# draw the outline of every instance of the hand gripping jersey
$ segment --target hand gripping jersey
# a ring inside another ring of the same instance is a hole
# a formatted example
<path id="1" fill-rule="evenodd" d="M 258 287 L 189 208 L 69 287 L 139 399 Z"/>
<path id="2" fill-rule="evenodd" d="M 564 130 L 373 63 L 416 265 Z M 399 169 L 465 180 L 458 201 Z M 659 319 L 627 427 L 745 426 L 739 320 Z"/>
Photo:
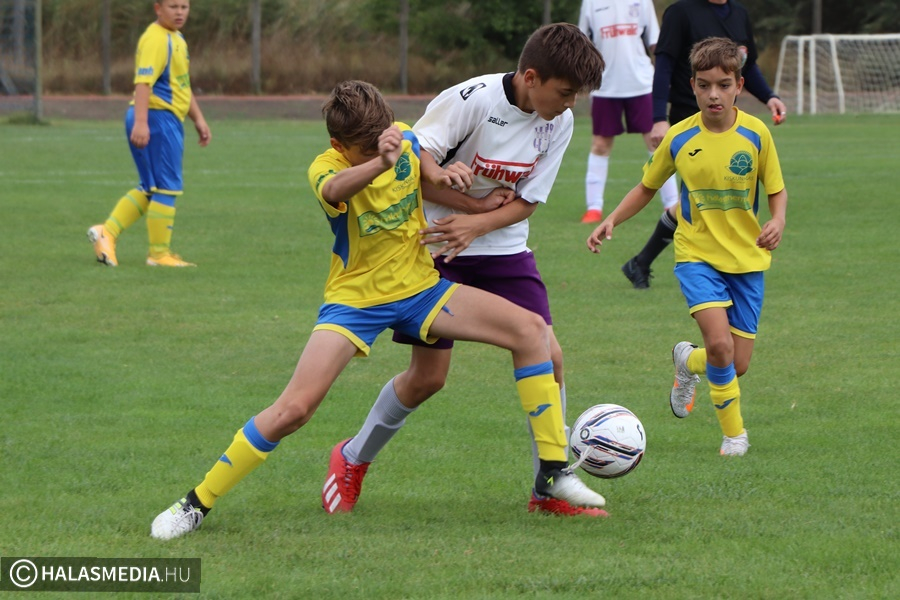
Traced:
<path id="1" fill-rule="evenodd" d="M 479 76 L 445 90 L 429 104 L 423 116 L 413 127 L 422 146 L 442 165 L 460 161 L 470 166 L 474 172 L 474 184 L 468 194 L 479 199 L 493 189 L 502 186 L 514 189 L 517 195 L 532 203 L 546 202 L 573 131 L 573 116 L 570 109 L 548 122 L 535 113 L 527 113 L 515 106 L 511 73 Z M 461 255 L 508 255 L 526 251 L 529 227 L 525 220 L 477 238 Z M 425 212 L 429 222 L 452 213 L 452 209 L 425 201 Z"/>
<path id="2" fill-rule="evenodd" d="M 734 108 L 737 114 L 736 123 L 725 133 L 712 133 L 704 127 L 699 113 L 671 127 L 657 149 L 644 168 L 643 185 L 657 190 L 676 170 L 682 178 L 678 211 L 678 225 L 674 237 L 676 262 L 705 262 L 723 273 L 743 273 L 768 270 L 772 253 L 756 246 L 756 240 L 761 230 L 757 216 L 760 198 L 758 183 L 763 182 L 765 197 L 785 188 L 777 153 L 770 132 L 760 119 Z"/>
<path id="3" fill-rule="evenodd" d="M 439 277 L 427 248 L 419 244 L 419 231 L 425 227 L 421 198 L 419 148 L 417 140 L 407 124 L 397 123 L 404 135 L 403 152 L 394 168 L 381 173 L 374 181 L 348 201 L 333 207 L 323 199 L 321 191 L 325 183 L 340 171 L 351 166 L 341 154 L 331 148 L 319 155 L 310 166 L 308 176 L 313 190 L 325 212 L 335 238 L 332 253 L 331 266 L 325 290 L 325 302 L 342 304 L 362 308 L 404 299 L 437 284 Z"/>
<path id="4" fill-rule="evenodd" d="M 189 111 L 192 94 L 190 85 L 189 68 L 190 60 L 186 41 L 180 32 L 169 30 L 154 22 L 146 29 L 137 46 L 134 84 L 148 84 L 151 89 L 149 109 L 170 110 L 183 121 Z"/>
<path id="5" fill-rule="evenodd" d="M 606 64 L 600 89 L 592 91 L 592 95 L 609 98 L 628 98 L 651 94 L 654 69 L 646 48 L 656 44 L 659 34 L 659 26 L 652 0 L 583 0 L 578 26 L 593 42 L 604 58 Z"/>

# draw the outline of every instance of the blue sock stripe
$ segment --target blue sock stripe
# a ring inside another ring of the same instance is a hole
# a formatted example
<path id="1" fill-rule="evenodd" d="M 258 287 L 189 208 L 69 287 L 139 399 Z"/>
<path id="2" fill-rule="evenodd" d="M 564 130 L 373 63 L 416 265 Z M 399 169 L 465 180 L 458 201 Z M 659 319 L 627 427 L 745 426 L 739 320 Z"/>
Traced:
<path id="1" fill-rule="evenodd" d="M 263 436 L 255 426 L 255 417 L 253 417 L 244 425 L 243 430 L 244 434 L 250 444 L 257 449 L 263 452 L 271 452 L 281 442 L 272 442 L 263 437 Z"/>
<path id="2" fill-rule="evenodd" d="M 707 370 L 706 375 L 709 382 L 718 385 L 726 385 L 736 378 L 736 373 L 733 361 L 727 367 L 717 367 L 712 365 L 707 362 Z"/>
<path id="3" fill-rule="evenodd" d="M 540 375 L 549 374 L 553 374 L 553 366 L 552 361 L 546 361 L 546 362 L 519 368 L 514 370 L 515 380 L 518 381 L 525 378 Z"/>
<path id="4" fill-rule="evenodd" d="M 153 201 L 166 206 L 173 207 L 175 206 L 177 196 L 170 194 L 165 194 L 157 192 L 152 194 L 151 199 Z"/>

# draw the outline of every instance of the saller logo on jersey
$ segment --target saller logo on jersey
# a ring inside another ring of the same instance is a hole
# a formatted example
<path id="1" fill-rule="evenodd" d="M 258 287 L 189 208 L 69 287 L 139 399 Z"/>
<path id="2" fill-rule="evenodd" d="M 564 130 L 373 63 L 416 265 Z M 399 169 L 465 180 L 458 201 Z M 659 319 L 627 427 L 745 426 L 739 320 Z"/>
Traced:
<path id="1" fill-rule="evenodd" d="M 521 179 L 525 178 L 533 172 L 537 159 L 530 163 L 501 161 L 486 159 L 476 154 L 471 166 L 475 176 L 479 176 L 505 183 L 515 184 Z"/>
<path id="2" fill-rule="evenodd" d="M 460 91 L 460 95 L 463 100 L 467 100 L 474 92 L 478 90 L 486 87 L 486 83 L 479 83 L 468 87 Z"/>

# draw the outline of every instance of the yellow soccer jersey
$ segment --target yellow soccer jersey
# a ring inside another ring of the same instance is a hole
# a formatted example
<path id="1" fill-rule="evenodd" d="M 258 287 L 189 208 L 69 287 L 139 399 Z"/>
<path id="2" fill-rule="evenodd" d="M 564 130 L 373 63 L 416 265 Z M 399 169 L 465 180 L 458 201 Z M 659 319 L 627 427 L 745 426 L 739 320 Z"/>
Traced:
<path id="1" fill-rule="evenodd" d="M 318 156 L 309 167 L 308 176 L 312 188 L 326 214 L 335 238 L 332 250 L 331 266 L 325 290 L 325 303 L 338 303 L 361 308 L 404 299 L 435 285 L 439 277 L 427 248 L 419 244 L 419 230 L 426 228 L 421 195 L 419 145 L 411 129 L 406 124 L 398 123 L 404 134 L 403 152 L 394 168 L 383 172 L 369 186 L 335 208 L 323 199 L 321 191 L 325 183 L 340 171 L 351 166 L 337 151 L 330 149 Z"/>
<path id="2" fill-rule="evenodd" d="M 154 22 L 145 31 L 138 43 L 136 54 L 134 84 L 148 84 L 152 90 L 148 108 L 171 111 L 183 121 L 190 107 L 192 93 L 190 85 L 189 68 L 190 60 L 186 41 L 180 32 L 169 30 Z"/>
<path id="3" fill-rule="evenodd" d="M 714 133 L 704 127 L 699 113 L 671 127 L 658 148 L 644 167 L 643 185 L 656 190 L 677 170 L 682 180 L 678 210 L 678 225 L 674 237 L 676 262 L 705 262 L 724 273 L 743 273 L 767 270 L 771 261 L 770 251 L 755 246 L 761 229 L 757 215 L 761 196 L 764 201 L 785 187 L 776 149 L 770 132 L 760 119 L 734 108 L 737 114 L 735 125 L 726 132 Z M 764 186 L 761 195 L 758 183 Z"/>

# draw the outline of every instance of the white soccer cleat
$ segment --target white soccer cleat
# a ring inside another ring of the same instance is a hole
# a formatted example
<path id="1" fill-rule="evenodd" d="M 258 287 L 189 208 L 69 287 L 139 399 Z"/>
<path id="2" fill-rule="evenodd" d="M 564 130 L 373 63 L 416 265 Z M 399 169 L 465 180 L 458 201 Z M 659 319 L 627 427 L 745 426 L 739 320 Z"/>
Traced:
<path id="1" fill-rule="evenodd" d="M 675 370 L 675 377 L 672 389 L 670 393 L 670 406 L 674 415 L 680 419 L 689 416 L 694 406 L 695 390 L 696 386 L 700 381 L 700 377 L 688 370 L 687 363 L 688 357 L 697 347 L 689 342 L 683 341 L 674 346 L 672 353 Z"/>
<path id="2" fill-rule="evenodd" d="M 568 469 L 554 469 L 548 472 L 543 472 L 538 475 L 535 485 L 535 492 L 541 496 L 550 497 L 567 502 L 572 505 L 580 507 L 601 508 L 605 506 L 605 498 L 587 487 L 575 473 Z"/>
<path id="3" fill-rule="evenodd" d="M 156 517 L 151 526 L 151 537 L 158 539 L 167 540 L 179 537 L 197 529 L 201 525 L 204 515 L 200 509 L 192 506 L 186 498 L 182 498 Z"/>
<path id="4" fill-rule="evenodd" d="M 750 445 L 748 440 L 748 436 L 745 429 L 742 433 L 734 437 L 723 436 L 723 441 L 720 450 L 720 455 L 725 456 L 741 456 L 745 455 Z"/>

